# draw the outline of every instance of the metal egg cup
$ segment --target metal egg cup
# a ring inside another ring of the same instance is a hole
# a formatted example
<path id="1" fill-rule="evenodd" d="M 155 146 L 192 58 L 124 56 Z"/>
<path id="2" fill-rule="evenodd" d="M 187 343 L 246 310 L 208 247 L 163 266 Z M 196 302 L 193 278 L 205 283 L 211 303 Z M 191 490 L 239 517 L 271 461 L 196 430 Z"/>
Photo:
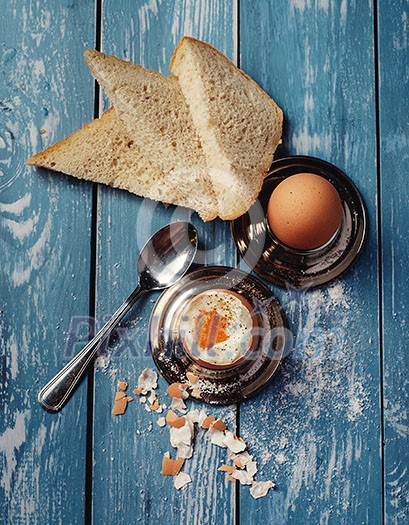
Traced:
<path id="1" fill-rule="evenodd" d="M 258 199 L 248 212 L 232 222 L 232 233 L 240 254 L 247 264 L 255 273 L 269 282 L 284 288 L 309 288 L 322 285 L 340 276 L 354 261 L 362 249 L 365 237 L 367 225 L 365 206 L 357 188 L 343 172 L 331 164 L 313 157 L 293 156 L 275 161 L 266 177 Z M 267 208 L 270 197 L 275 188 L 287 177 L 302 172 L 314 173 L 323 177 L 333 185 L 340 196 L 343 208 L 343 216 L 339 230 L 328 243 L 312 250 L 295 250 L 283 244 L 270 229 L 267 219 Z"/>

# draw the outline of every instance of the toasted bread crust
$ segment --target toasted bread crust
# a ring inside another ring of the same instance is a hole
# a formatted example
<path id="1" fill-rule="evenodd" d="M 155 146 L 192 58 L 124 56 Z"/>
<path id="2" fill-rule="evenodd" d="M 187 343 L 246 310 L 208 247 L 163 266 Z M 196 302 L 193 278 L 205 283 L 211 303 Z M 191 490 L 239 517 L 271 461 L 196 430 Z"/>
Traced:
<path id="1" fill-rule="evenodd" d="M 265 125 L 261 129 L 273 129 L 274 133 L 258 134 L 253 131 L 253 142 L 247 142 L 246 128 L 240 131 L 245 144 L 259 145 L 254 151 L 261 153 L 250 158 L 254 164 L 246 163 L 248 158 L 241 155 L 242 150 L 231 148 L 231 144 L 242 144 L 230 138 L 225 144 L 230 157 L 223 150 L 223 143 L 216 152 L 221 157 L 221 165 L 211 164 L 213 152 L 204 147 L 199 121 L 191 118 L 194 112 L 177 76 L 165 77 L 156 71 L 148 70 L 139 65 L 89 49 L 84 52 L 84 57 L 91 71 L 107 92 L 117 109 L 111 107 L 98 119 L 86 124 L 79 130 L 28 159 L 25 165 L 42 167 L 63 172 L 78 178 L 110 185 L 159 201 L 190 207 L 197 210 L 205 222 L 220 216 L 223 220 L 233 220 L 245 213 L 256 200 L 275 152 L 261 147 L 259 137 L 270 136 L 269 145 L 277 145 L 282 132 L 283 112 L 255 81 L 237 67 L 221 52 L 209 44 L 191 37 L 183 37 L 174 51 L 169 68 L 173 70 L 184 51 L 184 47 L 190 43 L 212 52 L 203 58 L 204 62 L 214 60 L 218 65 L 203 70 L 217 73 L 215 79 L 222 85 L 231 70 L 234 85 L 242 86 L 243 91 L 248 89 L 256 108 L 259 103 L 264 115 L 275 115 L 274 126 Z M 151 94 L 154 98 L 163 96 L 162 106 L 158 102 L 150 108 L 142 94 L 131 90 L 146 87 L 153 90 Z M 162 125 L 166 127 L 167 153 L 161 156 L 160 151 Z M 253 122 L 248 129 L 258 130 L 250 114 L 247 122 Z M 135 83 L 127 91 L 128 73 Z M 117 87 L 126 92 L 122 99 L 117 96 Z M 181 114 L 183 118 L 176 124 L 171 119 Z M 237 117 L 237 113 L 231 112 L 232 123 Z M 222 206 L 223 193 L 229 196 Z M 233 94 L 237 97 L 240 91 L 233 88 Z M 149 133 L 144 135 L 144 127 L 149 126 Z M 220 122 L 213 122 L 212 126 L 216 129 Z M 176 107 L 164 104 L 165 99 Z M 251 172 L 246 166 L 258 168 Z M 240 105 L 242 100 L 231 98 Z M 162 119 L 158 126 L 155 118 Z M 235 70 L 241 75 L 235 77 Z M 246 160 L 241 166 L 240 159 Z M 202 79 L 202 87 L 207 83 Z M 166 108 L 172 109 L 169 115 Z M 210 174 L 213 168 L 214 179 Z"/>
<path id="2" fill-rule="evenodd" d="M 181 87 L 190 108 L 195 126 L 198 130 L 211 170 L 211 176 L 219 202 L 219 215 L 226 220 L 232 219 L 245 213 L 254 202 L 259 194 L 265 176 L 273 160 L 273 154 L 279 143 L 282 133 L 283 113 L 274 101 L 262 90 L 260 86 L 245 73 L 239 69 L 223 54 L 209 44 L 190 37 L 183 37 L 173 54 L 170 67 L 171 71 L 178 76 Z M 253 110 L 247 108 L 243 91 L 252 104 Z M 243 123 L 243 118 L 247 118 L 249 127 Z M 259 139 L 265 136 L 269 138 L 265 142 Z M 237 193 L 231 192 L 230 187 Z M 255 119 L 256 114 L 261 117 Z"/>

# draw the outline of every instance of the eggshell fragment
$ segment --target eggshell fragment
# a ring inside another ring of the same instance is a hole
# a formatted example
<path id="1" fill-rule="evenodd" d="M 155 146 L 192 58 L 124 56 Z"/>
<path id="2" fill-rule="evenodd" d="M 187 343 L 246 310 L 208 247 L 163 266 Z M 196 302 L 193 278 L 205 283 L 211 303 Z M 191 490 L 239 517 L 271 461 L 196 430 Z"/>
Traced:
<path id="1" fill-rule="evenodd" d="M 194 435 L 194 425 L 190 421 L 186 420 L 185 425 L 179 428 L 171 427 L 170 430 L 170 442 L 173 447 L 177 449 L 177 453 L 178 457 L 189 459 L 193 454 L 193 448 L 192 443 Z"/>
<path id="2" fill-rule="evenodd" d="M 118 401 L 127 397 L 125 393 L 122 391 L 118 391 L 117 393 L 116 391 L 115 397 L 115 401 Z"/>
<path id="3" fill-rule="evenodd" d="M 145 368 L 140 375 L 138 379 L 138 388 L 141 392 L 141 394 L 147 394 L 151 391 L 157 389 L 157 378 L 158 378 L 157 374 L 153 369 L 149 368 Z"/>
<path id="4" fill-rule="evenodd" d="M 165 455 L 166 456 L 163 456 L 162 468 L 162 472 L 161 472 L 163 476 L 176 476 L 180 471 L 183 466 L 185 459 L 183 458 L 179 458 L 174 460 Z"/>
<path id="5" fill-rule="evenodd" d="M 227 429 L 227 427 L 225 423 L 220 419 L 218 419 L 211 423 L 211 427 L 216 430 L 223 431 Z"/>
<path id="6" fill-rule="evenodd" d="M 150 404 L 151 405 L 158 399 L 155 391 L 150 391 L 148 397 L 147 396 L 148 401 Z"/>
<path id="7" fill-rule="evenodd" d="M 252 455 L 250 455 L 248 451 L 244 451 L 237 454 L 234 454 L 230 453 L 229 455 L 229 459 L 231 459 L 238 468 L 243 468 L 250 462 L 254 459 Z"/>
<path id="8" fill-rule="evenodd" d="M 191 396 L 197 399 L 200 399 L 201 397 L 201 389 L 196 387 L 197 388 L 193 388 L 191 392 Z"/>
<path id="9" fill-rule="evenodd" d="M 251 494 L 253 498 L 257 499 L 266 496 L 270 488 L 274 488 L 275 484 L 271 481 L 267 481 L 263 482 L 261 481 L 257 481 L 259 482 L 253 482 L 253 483 L 250 489 L 250 494 Z"/>
<path id="10" fill-rule="evenodd" d="M 211 427 L 210 426 L 209 431 L 211 442 L 211 443 L 218 446 L 222 448 L 226 448 L 226 444 L 224 443 L 225 435 L 224 431 L 220 431 Z"/>
<path id="11" fill-rule="evenodd" d="M 209 429 L 211 425 L 216 419 L 216 417 L 212 415 L 208 415 L 201 424 L 202 428 Z"/>
<path id="12" fill-rule="evenodd" d="M 176 410 L 183 414 L 186 413 L 187 409 L 186 405 L 183 400 L 184 399 L 178 398 L 172 398 L 172 400 L 170 408 L 175 411 Z"/>
<path id="13" fill-rule="evenodd" d="M 180 472 L 174 479 L 174 485 L 177 490 L 179 490 L 186 486 L 186 485 L 192 481 L 191 477 L 187 474 L 183 472 Z"/>
<path id="14" fill-rule="evenodd" d="M 157 421 L 157 425 L 160 427 L 164 427 L 166 425 L 166 421 L 165 417 L 161 416 L 163 417 L 159 417 Z"/>
<path id="15" fill-rule="evenodd" d="M 235 470 L 231 475 L 234 479 L 238 480 L 242 485 L 251 485 L 253 482 L 253 478 L 247 471 L 243 470 Z"/>
<path id="16" fill-rule="evenodd" d="M 157 411 L 160 407 L 159 403 L 157 399 L 155 399 L 155 401 L 150 405 L 150 409 L 153 411 Z"/>
<path id="17" fill-rule="evenodd" d="M 256 461 L 250 461 L 246 466 L 246 470 L 253 479 L 258 470 Z"/>
<path id="18" fill-rule="evenodd" d="M 171 410 L 169 410 L 166 415 L 166 422 L 172 427 L 176 428 L 180 428 L 184 426 L 186 422 L 186 418 L 184 417 L 179 416 L 174 412 Z"/>
<path id="19" fill-rule="evenodd" d="M 205 412 L 204 409 L 199 410 L 195 409 L 188 412 L 187 412 L 185 417 L 192 423 L 196 423 L 200 425 L 201 425 L 205 418 L 207 417 Z"/>
<path id="20" fill-rule="evenodd" d="M 232 432 L 228 430 L 227 430 L 224 437 L 223 442 L 224 446 L 225 446 L 231 451 L 235 453 L 243 452 L 246 448 L 246 444 L 243 439 L 238 437 Z"/>
<path id="21" fill-rule="evenodd" d="M 123 415 L 126 410 L 128 402 L 128 399 L 126 395 L 123 391 L 118 391 L 120 392 L 116 392 L 115 397 L 114 405 L 112 411 L 112 415 Z"/>
<path id="22" fill-rule="evenodd" d="M 172 383 L 168 388 L 167 391 L 170 397 L 174 398 L 185 399 L 188 397 L 188 393 L 186 391 L 189 385 L 187 384 L 176 383 Z"/>
<path id="23" fill-rule="evenodd" d="M 238 458 L 237 458 L 234 460 L 234 464 L 236 467 L 241 469 L 245 467 L 244 466 L 240 459 Z"/>
<path id="24" fill-rule="evenodd" d="M 222 472 L 227 472 L 231 473 L 235 471 L 236 470 L 235 466 L 229 465 L 222 465 L 218 470 Z"/>
<path id="25" fill-rule="evenodd" d="M 199 378 L 194 374 L 190 372 L 188 372 L 187 371 L 186 376 L 191 385 L 195 385 Z"/>

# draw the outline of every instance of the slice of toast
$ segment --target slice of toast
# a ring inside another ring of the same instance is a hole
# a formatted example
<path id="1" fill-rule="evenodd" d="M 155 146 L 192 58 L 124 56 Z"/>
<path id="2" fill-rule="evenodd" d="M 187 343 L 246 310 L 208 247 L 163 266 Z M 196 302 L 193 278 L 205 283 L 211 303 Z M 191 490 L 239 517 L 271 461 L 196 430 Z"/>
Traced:
<path id="1" fill-rule="evenodd" d="M 240 70 L 220 52 L 208 44 L 189 37 L 184 37 L 173 54 L 170 69 L 178 78 L 180 86 L 189 106 L 193 122 L 198 132 L 206 156 L 209 172 L 218 201 L 219 215 L 225 219 L 233 219 L 246 211 L 258 196 L 264 177 L 272 162 L 274 153 L 281 139 L 283 116 L 282 111 L 270 97 L 249 77 Z"/>
<path id="2" fill-rule="evenodd" d="M 216 197 L 210 180 L 205 156 L 187 105 L 177 80 L 173 77 L 166 77 L 159 73 L 99 52 L 87 49 L 84 56 L 92 74 L 104 89 L 119 116 L 126 125 L 129 135 L 143 151 L 145 156 L 150 159 L 174 180 L 175 186 L 187 200 L 193 191 L 196 197 L 196 208 L 203 218 L 207 209 L 207 216 L 214 217 L 218 214 Z"/>
<path id="3" fill-rule="evenodd" d="M 196 209 L 204 221 L 214 219 L 217 213 L 206 206 L 202 208 L 198 202 L 203 199 L 194 186 L 188 194 L 184 195 L 179 191 L 178 182 L 174 175 L 165 172 L 147 158 L 141 148 L 131 139 L 127 130 L 121 119 L 117 115 L 114 108 L 110 108 L 101 117 L 91 122 L 61 141 L 28 159 L 27 165 L 47 168 L 83 179 L 105 184 L 165 203 L 178 205 Z"/>

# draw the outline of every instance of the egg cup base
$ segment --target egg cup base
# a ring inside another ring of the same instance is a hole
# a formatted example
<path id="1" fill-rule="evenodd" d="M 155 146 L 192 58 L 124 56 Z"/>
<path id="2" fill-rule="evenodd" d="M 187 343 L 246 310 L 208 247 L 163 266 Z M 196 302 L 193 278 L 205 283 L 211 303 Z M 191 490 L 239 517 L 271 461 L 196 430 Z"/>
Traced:
<path id="1" fill-rule="evenodd" d="M 362 249 L 366 233 L 367 223 L 365 207 L 358 190 L 352 182 L 343 172 L 333 165 L 320 159 L 304 156 L 292 156 L 275 161 L 265 179 L 258 199 L 246 214 L 231 222 L 232 234 L 241 256 L 249 267 L 258 275 L 269 282 L 284 288 L 306 289 L 322 285 L 338 277 L 350 267 Z M 310 250 L 298 250 L 289 248 L 281 243 L 270 229 L 267 219 L 267 210 L 269 199 L 273 191 L 283 180 L 292 175 L 305 172 L 313 173 L 322 176 L 332 183 L 340 196 L 343 208 L 343 216 L 339 230 L 332 240 L 321 247 Z"/>

